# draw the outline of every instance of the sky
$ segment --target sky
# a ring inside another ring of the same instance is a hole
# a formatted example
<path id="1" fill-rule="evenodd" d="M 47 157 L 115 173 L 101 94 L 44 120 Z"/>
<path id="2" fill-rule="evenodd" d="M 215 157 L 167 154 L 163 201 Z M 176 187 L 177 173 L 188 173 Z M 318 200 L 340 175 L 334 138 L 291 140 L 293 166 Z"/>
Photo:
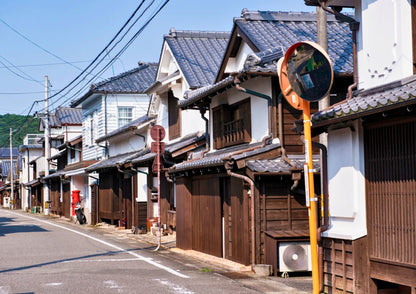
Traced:
<path id="1" fill-rule="evenodd" d="M 58 0 L 2 0 L 0 14 L 0 115 L 8 113 L 25 115 L 44 110 L 44 78 L 48 75 L 51 85 L 51 95 L 68 85 L 101 52 L 140 4 L 142 0 Z M 207 1 L 195 0 L 170 0 L 167 4 L 110 67 L 93 80 L 94 71 L 69 93 L 64 92 L 50 99 L 50 111 L 61 105 L 67 105 L 72 100 L 87 92 L 92 82 L 97 82 L 137 67 L 138 61 L 158 63 L 164 35 L 169 33 L 170 28 L 184 30 L 231 31 L 234 17 L 240 16 L 242 9 L 280 11 L 307 11 L 314 12 L 316 8 L 306 6 L 303 0 L 211 0 Z M 162 0 L 154 0 L 153 4 L 120 43 L 112 50 L 107 49 L 108 55 L 97 69 L 102 68 L 143 25 Z M 152 0 L 146 0 L 138 13 L 142 13 L 147 5 L 151 4 Z"/>

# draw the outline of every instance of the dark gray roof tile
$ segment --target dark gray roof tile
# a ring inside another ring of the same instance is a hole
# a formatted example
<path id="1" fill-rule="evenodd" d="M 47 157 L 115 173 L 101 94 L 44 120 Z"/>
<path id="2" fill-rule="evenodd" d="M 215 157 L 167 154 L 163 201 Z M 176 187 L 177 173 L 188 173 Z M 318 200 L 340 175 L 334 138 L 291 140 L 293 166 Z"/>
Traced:
<path id="1" fill-rule="evenodd" d="M 144 93 L 147 88 L 154 83 L 156 75 L 158 64 L 156 63 L 144 63 L 139 65 L 139 67 L 133 69 L 95 84 L 92 84 L 89 91 L 84 95 L 80 98 L 72 101 L 71 106 L 75 107 L 94 93 L 101 93 L 105 92 L 112 93 Z"/>
<path id="2" fill-rule="evenodd" d="M 173 55 L 191 88 L 197 88 L 208 85 L 213 83 L 222 59 L 230 34 L 225 32 L 182 31 L 176 31 L 172 29 L 169 35 L 165 35 L 164 38 L 172 51 Z"/>
<path id="3" fill-rule="evenodd" d="M 304 155 L 289 155 L 288 157 L 294 166 L 289 165 L 285 160 L 280 157 L 274 159 L 260 160 L 253 160 L 247 161 L 247 167 L 254 172 L 269 173 L 286 173 L 290 172 L 294 170 L 302 170 L 304 165 L 306 162 Z M 319 170 L 320 166 L 319 156 L 313 156 L 313 168 Z"/>
<path id="4" fill-rule="evenodd" d="M 265 147 L 233 155 L 232 154 L 238 151 L 241 151 L 245 149 L 261 145 L 261 143 L 255 143 L 253 144 L 243 144 L 219 150 L 209 153 L 205 154 L 203 158 L 188 161 L 180 163 L 171 168 L 169 172 L 175 173 L 181 171 L 218 166 L 223 166 L 224 164 L 223 158 L 224 159 L 230 156 L 234 160 L 240 160 L 246 158 L 269 151 L 276 148 L 280 147 L 280 144 L 274 144 L 266 145 Z"/>
<path id="5" fill-rule="evenodd" d="M 386 107 L 395 106 L 400 106 L 400 104 L 404 102 L 416 104 L 416 75 L 394 82 L 370 89 L 359 92 L 352 98 L 330 107 L 321 111 L 316 112 L 312 117 L 312 121 L 316 124 L 323 121 L 330 121 L 331 119 L 342 118 L 348 119 L 352 115 L 365 116 L 367 112 L 382 111 Z"/>
<path id="6" fill-rule="evenodd" d="M 263 51 L 271 48 L 282 47 L 285 51 L 294 43 L 307 40 L 316 42 L 316 13 L 290 12 L 252 11 L 243 11 L 241 17 L 234 20 L 236 26 L 245 34 L 258 50 Z M 352 74 L 353 69 L 352 62 L 352 34 L 347 23 L 340 22 L 331 15 L 327 15 L 328 39 L 328 49 L 335 73 Z"/>

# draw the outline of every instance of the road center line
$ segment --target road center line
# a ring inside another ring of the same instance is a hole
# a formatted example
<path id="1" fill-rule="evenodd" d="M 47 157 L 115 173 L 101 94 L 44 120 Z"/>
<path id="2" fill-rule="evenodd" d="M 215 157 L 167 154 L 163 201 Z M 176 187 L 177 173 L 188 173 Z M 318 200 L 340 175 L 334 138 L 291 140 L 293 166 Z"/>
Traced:
<path id="1" fill-rule="evenodd" d="M 66 227 L 47 221 L 17 213 L 6 211 L 7 213 L 31 219 L 40 222 L 60 228 L 72 232 L 90 239 L 122 252 L 127 253 L 135 257 L 140 260 L 166 271 L 172 274 L 182 278 L 189 278 L 189 276 L 180 273 L 175 270 L 163 265 L 158 263 L 150 258 L 144 257 L 134 252 L 129 251 L 105 241 L 99 239 Z"/>

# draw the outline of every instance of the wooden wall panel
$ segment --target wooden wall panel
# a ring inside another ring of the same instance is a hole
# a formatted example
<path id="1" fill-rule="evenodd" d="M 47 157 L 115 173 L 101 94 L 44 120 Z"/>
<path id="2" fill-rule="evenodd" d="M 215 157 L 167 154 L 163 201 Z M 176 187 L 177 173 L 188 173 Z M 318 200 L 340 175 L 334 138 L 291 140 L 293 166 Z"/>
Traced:
<path id="1" fill-rule="evenodd" d="M 192 215 L 191 189 L 191 182 L 189 178 L 177 178 L 176 186 L 177 204 L 176 233 L 176 247 L 187 250 L 192 249 L 192 228 L 193 224 Z"/>
<path id="2" fill-rule="evenodd" d="M 250 250 L 249 225 L 250 221 L 249 216 L 249 202 L 247 192 L 244 188 L 244 184 L 242 180 L 231 177 L 230 180 L 231 208 L 231 239 L 232 255 L 231 260 L 247 265 L 250 264 Z"/>
<path id="3" fill-rule="evenodd" d="M 192 180 L 192 219 L 193 223 L 192 228 L 192 249 L 220 257 L 222 256 L 222 238 L 221 203 L 219 179 L 218 177 L 214 177 L 210 178 L 200 178 Z"/>
<path id="4" fill-rule="evenodd" d="M 400 119 L 396 121 L 389 121 L 390 125 L 377 123 L 365 126 L 365 164 L 366 186 L 367 226 L 369 239 L 369 251 L 370 259 L 391 263 L 414 267 L 416 266 L 416 218 L 415 214 L 416 208 L 416 122 L 414 116 L 411 121 L 404 121 Z"/>

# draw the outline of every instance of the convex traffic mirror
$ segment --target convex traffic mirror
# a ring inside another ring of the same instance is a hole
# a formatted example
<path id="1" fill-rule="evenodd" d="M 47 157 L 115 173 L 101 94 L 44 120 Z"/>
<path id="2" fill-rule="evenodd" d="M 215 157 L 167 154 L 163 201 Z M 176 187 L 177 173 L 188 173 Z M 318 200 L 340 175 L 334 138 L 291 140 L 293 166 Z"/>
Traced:
<path id="1" fill-rule="evenodd" d="M 317 101 L 328 95 L 332 86 L 333 80 L 333 71 L 331 62 L 328 55 L 321 46 L 313 42 L 306 41 L 294 44 L 288 49 L 281 65 L 278 69 L 279 73 L 279 79 L 283 94 L 292 106 L 298 109 L 302 109 L 302 102 L 299 98 L 303 99 L 310 102 Z"/>

